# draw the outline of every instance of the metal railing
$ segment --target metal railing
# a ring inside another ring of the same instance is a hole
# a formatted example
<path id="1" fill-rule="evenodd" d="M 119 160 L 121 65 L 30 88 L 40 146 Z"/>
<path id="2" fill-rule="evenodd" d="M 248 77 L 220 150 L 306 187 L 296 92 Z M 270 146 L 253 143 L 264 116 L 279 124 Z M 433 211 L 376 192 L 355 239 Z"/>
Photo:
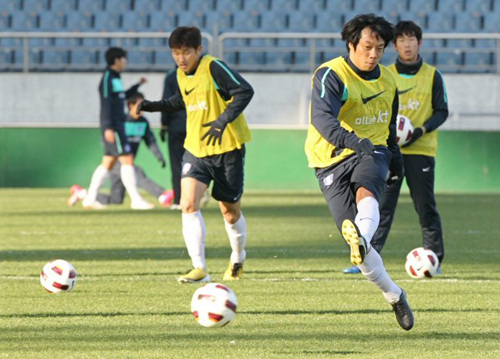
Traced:
<path id="1" fill-rule="evenodd" d="M 143 32 L 139 33 L 121 32 L 80 33 L 70 32 L 1 32 L 0 67 L 3 71 L 101 71 L 104 65 L 104 52 L 110 46 L 122 46 L 129 51 L 129 71 L 156 71 L 161 72 L 173 64 L 168 46 L 169 32 Z M 346 53 L 346 48 L 338 33 L 224 33 L 215 38 L 211 34 L 203 32 L 203 43 L 209 53 L 216 54 L 237 70 L 249 72 L 312 72 L 319 64 L 332 58 Z M 463 73 L 484 72 L 500 74 L 500 34 L 468 33 L 425 33 L 421 54 L 427 62 L 438 67 L 443 72 L 459 72 Z M 395 56 L 395 52 L 390 45 L 382 63 L 392 62 Z"/>

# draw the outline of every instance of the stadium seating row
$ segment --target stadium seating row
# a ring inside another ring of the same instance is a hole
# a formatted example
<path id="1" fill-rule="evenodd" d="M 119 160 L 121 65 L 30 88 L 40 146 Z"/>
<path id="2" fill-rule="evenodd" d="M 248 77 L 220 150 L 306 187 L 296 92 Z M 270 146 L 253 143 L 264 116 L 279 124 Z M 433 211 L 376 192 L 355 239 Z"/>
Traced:
<path id="1" fill-rule="evenodd" d="M 253 32 L 257 31 L 270 32 L 288 31 L 293 32 L 332 32 L 339 31 L 343 23 L 359 13 L 355 11 L 330 12 L 306 12 L 299 10 L 289 10 L 276 12 L 255 10 L 231 12 L 227 10 L 219 11 L 214 10 L 174 11 L 157 12 L 149 11 L 128 11 L 124 12 L 110 11 L 101 11 L 93 12 L 86 10 L 60 11 L 41 10 L 37 11 L 0 11 L 0 31 L 168 31 L 180 25 L 192 25 L 200 27 L 204 31 L 217 35 L 224 32 Z M 419 10 L 401 13 L 397 11 L 377 12 L 392 22 L 396 22 L 401 19 L 407 19 L 415 21 L 426 31 L 437 32 L 500 32 L 500 13 L 490 12 L 483 13 L 477 12 L 463 12 L 459 13 L 439 12 L 427 12 Z"/>
<path id="2" fill-rule="evenodd" d="M 176 12 L 181 11 L 228 11 L 232 12 L 241 11 L 289 11 L 298 10 L 304 12 L 315 12 L 322 11 L 343 12 L 348 11 L 363 12 L 396 11 L 402 13 L 409 11 L 417 12 L 422 11 L 429 13 L 434 12 L 450 13 L 471 12 L 500 12 L 500 0 L 495 0 L 4 0 L 2 6 L 5 11 L 19 10 L 24 11 L 88 11 L 93 12 L 108 11 L 127 12 L 125 11 L 165 12 L 172 11 Z"/>

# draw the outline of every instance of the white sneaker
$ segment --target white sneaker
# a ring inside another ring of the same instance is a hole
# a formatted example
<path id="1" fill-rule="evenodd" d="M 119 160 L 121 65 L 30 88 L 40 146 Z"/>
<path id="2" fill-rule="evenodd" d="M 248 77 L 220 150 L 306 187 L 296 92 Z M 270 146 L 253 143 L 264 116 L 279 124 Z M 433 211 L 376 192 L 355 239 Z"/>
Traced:
<path id="1" fill-rule="evenodd" d="M 105 207 L 107 206 L 97 201 L 95 201 L 92 203 L 90 203 L 90 204 L 84 201 L 83 202 L 82 204 L 85 209 L 89 209 L 100 210 L 107 208 Z"/>
<path id="2" fill-rule="evenodd" d="M 136 200 L 138 201 L 133 201 L 131 204 L 131 208 L 135 210 L 149 210 L 154 208 L 154 204 L 148 202 L 144 200 Z"/>
<path id="3" fill-rule="evenodd" d="M 180 210 L 182 209 L 180 204 L 172 204 L 169 208 L 172 210 Z"/>

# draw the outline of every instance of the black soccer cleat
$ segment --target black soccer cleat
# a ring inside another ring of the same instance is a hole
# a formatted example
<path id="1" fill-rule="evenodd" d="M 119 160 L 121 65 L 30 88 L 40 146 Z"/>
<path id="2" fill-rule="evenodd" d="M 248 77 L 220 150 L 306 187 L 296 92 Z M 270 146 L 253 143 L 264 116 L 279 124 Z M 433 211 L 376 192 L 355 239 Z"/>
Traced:
<path id="1" fill-rule="evenodd" d="M 414 318 L 413 313 L 411 309 L 407 300 L 406 292 L 401 288 L 402 292 L 398 301 L 392 304 L 393 310 L 395 312 L 396 318 L 399 324 L 404 330 L 409 331 L 414 325 Z"/>

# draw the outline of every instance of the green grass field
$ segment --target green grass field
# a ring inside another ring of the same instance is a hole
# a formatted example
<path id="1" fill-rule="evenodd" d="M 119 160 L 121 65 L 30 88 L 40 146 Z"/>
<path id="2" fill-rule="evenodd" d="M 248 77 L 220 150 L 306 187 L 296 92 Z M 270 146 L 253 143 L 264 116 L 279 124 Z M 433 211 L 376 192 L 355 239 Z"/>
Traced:
<path id="1" fill-rule="evenodd" d="M 429 280 L 411 280 L 403 269 L 407 251 L 422 244 L 418 220 L 408 196 L 402 196 L 392 232 L 382 255 L 389 273 L 406 290 L 415 314 L 416 325 L 409 333 L 402 330 L 380 292 L 360 275 L 346 276 L 340 271 L 349 265 L 348 252 L 319 193 L 277 193 L 253 192 L 245 194 L 243 206 L 248 225 L 248 256 L 243 280 L 228 285 L 237 293 L 239 304 L 235 320 L 224 328 L 207 329 L 198 325 L 190 313 L 190 299 L 197 285 L 179 285 L 175 277 L 191 266 L 182 238 L 180 213 L 163 209 L 141 213 L 122 206 L 103 211 L 85 211 L 78 205 L 73 208 L 66 208 L 67 189 L 0 189 L 0 358 L 9 358 L 369 358 L 500 358 L 500 276 L 499 255 L 500 223 L 500 195 L 439 195 L 437 199 L 445 234 L 446 255 L 442 275 Z M 214 201 L 203 212 L 207 227 L 207 259 L 212 281 L 220 281 L 227 265 L 230 251 L 222 220 Z M 39 282 L 39 274 L 45 262 L 57 258 L 69 260 L 78 270 L 78 282 L 73 292 L 57 295 L 45 293 Z"/>

